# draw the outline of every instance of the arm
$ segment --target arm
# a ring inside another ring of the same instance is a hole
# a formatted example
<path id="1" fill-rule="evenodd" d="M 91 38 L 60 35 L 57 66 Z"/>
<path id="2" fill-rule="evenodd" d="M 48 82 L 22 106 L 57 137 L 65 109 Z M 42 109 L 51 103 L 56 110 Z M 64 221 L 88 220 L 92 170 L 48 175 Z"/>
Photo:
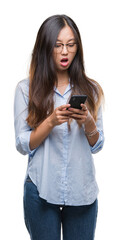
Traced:
<path id="1" fill-rule="evenodd" d="M 15 94 L 14 105 L 14 122 L 15 132 L 16 144 L 16 148 L 22 155 L 28 154 L 32 155 L 36 149 L 49 134 L 53 127 L 68 121 L 70 112 L 66 110 L 65 112 L 65 109 L 71 105 L 67 104 L 59 107 L 55 109 L 53 113 L 40 124 L 35 130 L 31 129 L 29 125 L 27 123 L 26 119 L 28 115 L 28 96 L 25 95 L 26 90 L 25 88 L 25 92 L 19 84 L 18 84 L 16 88 Z M 28 88 L 27 90 L 27 95 L 28 93 Z M 27 97 L 27 102 L 26 100 Z"/>
<path id="2" fill-rule="evenodd" d="M 102 106 L 100 106 L 98 112 L 96 124 L 97 130 L 99 133 L 99 137 L 96 143 L 94 144 L 96 145 L 90 146 L 91 150 L 92 153 L 94 154 L 98 152 L 103 148 L 104 142 L 104 138 L 103 123 L 102 110 Z"/>
<path id="3" fill-rule="evenodd" d="M 40 145 L 43 141 L 49 134 L 53 128 L 53 125 L 52 125 L 49 117 L 43 121 L 36 129 L 31 132 L 30 139 L 30 149 L 34 149 Z"/>
<path id="4" fill-rule="evenodd" d="M 88 111 L 88 115 L 87 118 L 84 123 L 84 130 L 87 138 L 90 145 L 90 146 L 94 146 L 98 140 L 99 138 L 99 134 L 98 130 L 96 126 L 96 124 L 93 118 L 89 112 Z"/>
<path id="5" fill-rule="evenodd" d="M 31 151 L 30 147 L 29 146 L 30 135 L 32 131 L 32 130 L 28 125 L 26 121 L 26 120 L 28 113 L 28 87 L 22 80 L 21 82 L 23 83 L 18 83 L 18 85 L 16 87 L 14 101 L 14 124 L 15 132 L 16 148 L 20 153 L 24 155 L 29 154 L 31 154 L 32 155 L 34 151 Z"/>
<path id="6" fill-rule="evenodd" d="M 32 131 L 30 138 L 30 149 L 33 149 L 39 146 L 41 143 L 49 134 L 54 127 L 54 126 L 59 125 L 63 123 L 68 121 L 69 117 L 68 115 L 71 115 L 71 112 L 67 111 L 66 108 L 67 108 L 71 105 L 69 104 L 65 104 L 67 105 L 63 105 L 55 109 L 52 114 L 43 121 L 36 129 Z"/>
<path id="7" fill-rule="evenodd" d="M 87 109 L 85 104 L 81 104 L 82 108 L 82 110 L 74 109 L 71 108 L 69 109 L 75 113 L 71 116 L 75 119 L 76 119 L 79 126 L 82 125 L 84 129 L 86 136 L 90 145 L 91 151 L 93 153 L 95 153 L 101 150 L 103 146 L 104 142 L 103 124 L 102 119 L 102 107 L 99 108 L 98 112 L 97 121 L 95 122 L 93 118 Z"/>

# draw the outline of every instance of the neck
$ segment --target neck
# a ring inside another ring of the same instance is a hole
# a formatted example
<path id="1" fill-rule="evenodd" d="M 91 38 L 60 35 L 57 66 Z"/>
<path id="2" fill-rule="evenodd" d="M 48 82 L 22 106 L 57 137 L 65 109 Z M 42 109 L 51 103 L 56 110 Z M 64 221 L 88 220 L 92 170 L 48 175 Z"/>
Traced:
<path id="1" fill-rule="evenodd" d="M 57 81 L 57 86 L 63 86 L 68 84 L 69 82 L 69 77 L 68 72 L 64 71 L 65 72 L 59 72 L 57 73 L 57 77 L 58 83 Z"/>

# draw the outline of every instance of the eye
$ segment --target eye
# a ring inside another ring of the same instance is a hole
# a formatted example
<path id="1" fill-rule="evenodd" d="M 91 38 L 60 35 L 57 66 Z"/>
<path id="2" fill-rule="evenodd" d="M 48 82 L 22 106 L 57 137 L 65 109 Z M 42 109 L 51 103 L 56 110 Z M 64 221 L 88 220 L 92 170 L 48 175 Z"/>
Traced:
<path id="1" fill-rule="evenodd" d="M 69 43 L 68 46 L 70 47 L 72 47 L 76 44 L 74 43 Z"/>
<path id="2" fill-rule="evenodd" d="M 60 43 L 56 43 L 55 46 L 57 48 L 61 47 L 61 44 Z"/>

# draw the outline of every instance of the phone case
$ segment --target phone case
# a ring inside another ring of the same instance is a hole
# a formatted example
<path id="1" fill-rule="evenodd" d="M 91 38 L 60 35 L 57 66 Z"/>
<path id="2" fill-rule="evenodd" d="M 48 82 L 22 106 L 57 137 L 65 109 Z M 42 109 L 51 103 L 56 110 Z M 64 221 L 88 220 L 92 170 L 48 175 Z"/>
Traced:
<path id="1" fill-rule="evenodd" d="M 83 108 L 79 105 L 82 103 L 84 104 L 87 98 L 87 95 L 73 95 L 70 100 L 69 103 L 69 105 L 70 103 L 72 108 L 80 109 Z"/>

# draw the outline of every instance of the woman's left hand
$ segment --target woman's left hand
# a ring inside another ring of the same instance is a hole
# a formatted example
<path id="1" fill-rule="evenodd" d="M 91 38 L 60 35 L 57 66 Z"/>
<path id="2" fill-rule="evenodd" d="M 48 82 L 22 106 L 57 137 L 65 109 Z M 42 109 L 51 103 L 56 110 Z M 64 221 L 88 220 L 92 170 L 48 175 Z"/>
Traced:
<path id="1" fill-rule="evenodd" d="M 95 146 L 94 145 L 97 141 L 99 137 L 99 132 L 97 130 L 95 122 L 93 117 L 87 108 L 88 107 L 84 104 L 81 104 L 82 109 L 81 110 L 69 107 L 68 111 L 69 110 L 70 110 L 72 114 L 70 115 L 70 119 L 71 118 L 76 120 L 80 128 L 81 127 L 83 123 L 84 125 L 84 130 L 89 143 L 91 146 Z M 91 132 L 92 134 L 94 130 L 95 132 L 95 134 L 91 135 Z"/>
<path id="2" fill-rule="evenodd" d="M 80 110 L 81 109 L 77 109 L 69 107 L 68 111 L 69 110 L 74 113 L 71 115 L 71 118 L 75 119 L 79 125 L 83 124 L 84 123 L 85 125 L 88 120 L 88 117 L 90 120 L 90 115 L 92 119 L 92 117 L 88 109 L 87 110 L 87 106 L 85 104 L 81 104 L 82 109 Z"/>

